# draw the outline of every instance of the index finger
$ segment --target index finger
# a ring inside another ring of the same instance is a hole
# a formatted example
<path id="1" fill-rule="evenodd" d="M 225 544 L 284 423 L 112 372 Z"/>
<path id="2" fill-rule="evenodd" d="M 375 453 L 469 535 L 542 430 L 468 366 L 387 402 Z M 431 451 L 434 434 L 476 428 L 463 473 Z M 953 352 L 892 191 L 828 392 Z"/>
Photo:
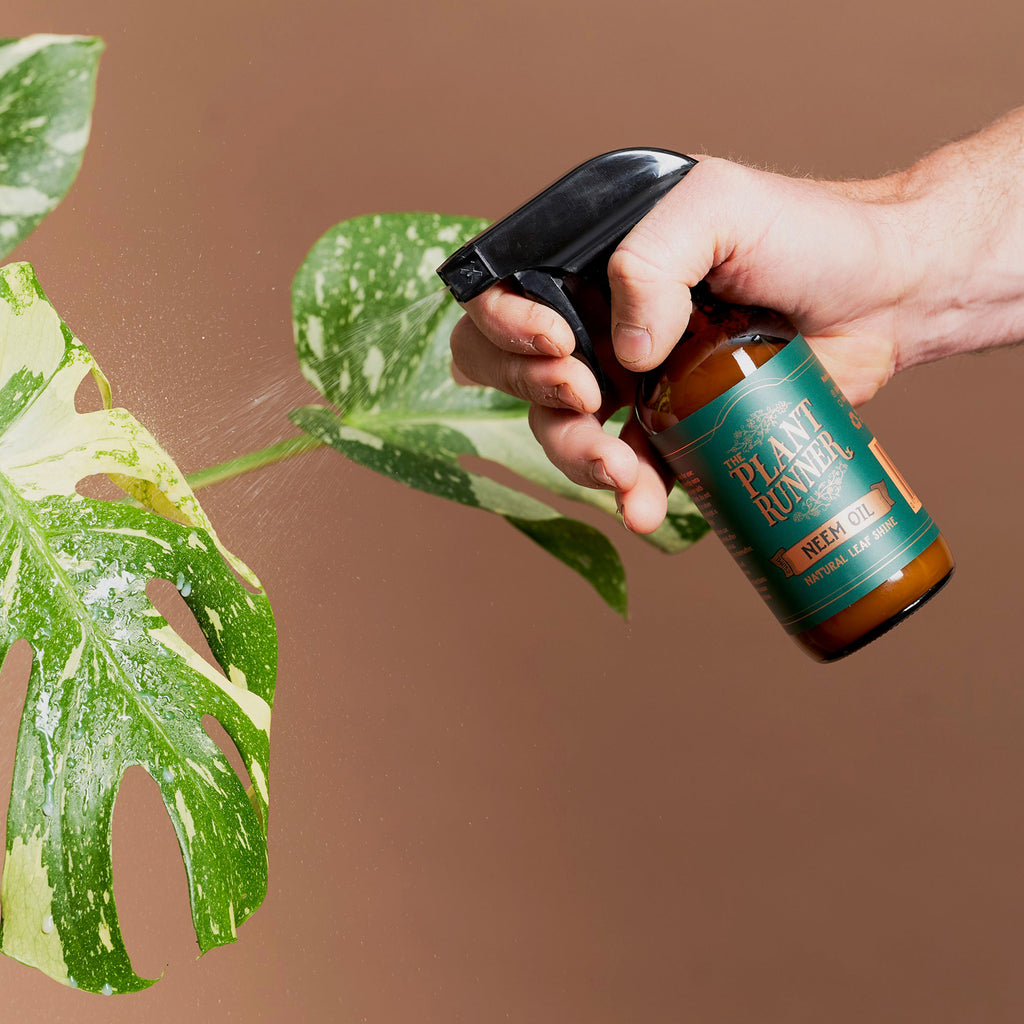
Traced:
<path id="1" fill-rule="evenodd" d="M 575 348 L 575 339 L 568 324 L 550 308 L 515 291 L 503 282 L 499 282 L 474 298 L 464 303 L 463 307 L 485 337 L 498 348 L 520 355 L 569 356 Z"/>

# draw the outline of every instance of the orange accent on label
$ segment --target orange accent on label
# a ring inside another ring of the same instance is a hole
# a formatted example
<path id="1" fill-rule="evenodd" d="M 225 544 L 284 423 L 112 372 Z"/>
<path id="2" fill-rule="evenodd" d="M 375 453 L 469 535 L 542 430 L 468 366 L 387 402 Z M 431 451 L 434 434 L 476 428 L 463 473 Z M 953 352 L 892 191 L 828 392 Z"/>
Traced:
<path id="1" fill-rule="evenodd" d="M 911 488 L 897 468 L 882 448 L 876 439 L 872 439 L 868 446 L 910 507 L 915 514 L 921 509 L 922 503 Z"/>

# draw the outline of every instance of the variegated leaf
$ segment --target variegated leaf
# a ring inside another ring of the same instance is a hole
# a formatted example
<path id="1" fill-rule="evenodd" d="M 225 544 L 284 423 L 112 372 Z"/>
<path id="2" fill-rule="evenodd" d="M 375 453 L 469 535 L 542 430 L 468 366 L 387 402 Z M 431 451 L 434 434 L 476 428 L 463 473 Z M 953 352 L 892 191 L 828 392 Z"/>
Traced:
<path id="1" fill-rule="evenodd" d="M 111 825 L 115 797 L 125 769 L 140 764 L 156 782 L 178 838 L 187 874 L 195 929 L 201 950 L 234 940 L 236 927 L 256 909 L 265 894 L 269 724 L 276 665 L 276 636 L 269 604 L 252 573 L 225 552 L 179 471 L 146 430 L 124 410 L 110 408 L 108 385 L 88 352 L 61 321 L 26 263 L 0 269 L 0 627 L 3 650 L 22 637 L 32 646 L 33 660 L 18 742 L 0 898 L 3 952 L 71 985 L 102 992 L 134 991 L 150 983 L 133 972 L 120 932 L 112 888 Z M 174 583 L 198 622 L 223 673 L 195 652 L 156 610 L 147 595 L 147 584 L 161 577 Z M 165 516 L 129 503 L 81 498 L 76 485 L 93 474 L 109 474 Z M 201 723 L 204 715 L 215 716 L 234 740 L 253 784 L 249 793 Z M 105 408 L 84 414 L 75 410 L 77 387 L 90 372 L 101 390 Z"/>
<path id="2" fill-rule="evenodd" d="M 0 259 L 7 254 L 34 229 L 68 191 L 78 171 L 89 135 L 97 69 L 102 47 L 100 40 L 74 36 L 34 35 L 19 39 L 0 39 Z"/>
<path id="3" fill-rule="evenodd" d="M 574 485 L 551 465 L 529 430 L 526 403 L 489 389 L 457 387 L 450 373 L 449 334 L 461 311 L 439 286 L 435 268 L 461 243 L 487 226 L 485 221 L 428 214 L 392 214 L 356 218 L 333 227 L 313 248 L 293 283 L 293 318 L 299 359 L 304 375 L 338 410 L 316 407 L 294 410 L 291 417 L 298 426 L 360 462 L 426 492 L 498 513 L 588 579 L 609 604 L 624 615 L 626 606 L 625 577 L 619 558 L 607 536 L 588 525 L 566 518 L 541 502 L 469 471 L 459 460 L 472 455 L 497 462 L 556 494 L 615 513 L 612 494 Z M 668 520 L 649 540 L 666 551 L 681 550 L 706 532 L 707 526 L 685 494 L 678 488 L 671 494 Z"/>

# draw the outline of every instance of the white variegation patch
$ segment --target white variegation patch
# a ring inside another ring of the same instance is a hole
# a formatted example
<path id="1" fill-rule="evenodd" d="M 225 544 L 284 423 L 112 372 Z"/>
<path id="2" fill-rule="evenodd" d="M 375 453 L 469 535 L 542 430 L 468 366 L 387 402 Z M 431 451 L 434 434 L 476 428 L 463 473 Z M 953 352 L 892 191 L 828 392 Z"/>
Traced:
<path id="1" fill-rule="evenodd" d="M 150 631 L 150 635 L 216 685 L 233 701 L 237 704 L 249 720 L 256 728 L 269 735 L 271 715 L 270 706 L 265 700 L 217 672 L 209 663 L 192 649 L 170 626 Z"/>
<path id="2" fill-rule="evenodd" d="M 20 186 L 0 185 L 0 217 L 21 218 L 36 217 L 46 213 L 56 205 L 57 199 L 46 194 L 32 186 Z"/>
<path id="3" fill-rule="evenodd" d="M 26 840 L 17 835 L 9 845 L 0 886 L 0 900 L 3 906 L 4 945 L 13 947 L 21 951 L 20 959 L 39 967 L 56 980 L 68 983 L 68 971 L 60 935 L 55 926 L 52 911 L 54 891 L 42 861 L 43 839 L 33 835 Z"/>

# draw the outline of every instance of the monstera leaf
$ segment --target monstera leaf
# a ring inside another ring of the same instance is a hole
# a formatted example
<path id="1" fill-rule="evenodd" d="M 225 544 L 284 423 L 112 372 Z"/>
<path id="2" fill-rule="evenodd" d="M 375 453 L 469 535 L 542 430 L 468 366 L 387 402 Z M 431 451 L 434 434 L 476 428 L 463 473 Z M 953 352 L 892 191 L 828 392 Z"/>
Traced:
<path id="1" fill-rule="evenodd" d="M 18 39 L 0 39 L 0 259 L 12 250 L 66 194 L 76 176 L 89 135 L 97 67 L 102 47 L 100 40 L 69 36 L 36 35 Z"/>
<path id="2" fill-rule="evenodd" d="M 451 376 L 448 338 L 461 310 L 440 288 L 435 269 L 461 243 L 487 226 L 485 221 L 428 214 L 396 214 L 361 217 L 339 224 L 318 241 L 303 264 L 293 283 L 293 318 L 299 359 L 304 375 L 335 406 L 298 408 L 290 414 L 294 424 L 360 463 L 428 493 L 495 512 L 589 580 L 607 602 L 623 615 L 626 609 L 625 576 L 619 556 L 606 535 L 590 526 L 563 516 L 537 499 L 467 469 L 460 460 L 472 455 L 495 461 L 558 495 L 589 503 L 613 515 L 616 509 L 611 493 L 575 486 L 551 466 L 529 430 L 526 403 L 489 389 L 458 387 Z M 668 552 L 683 549 L 708 529 L 688 498 L 678 489 L 672 494 L 667 522 L 649 540 Z"/>
<path id="3" fill-rule="evenodd" d="M 110 408 L 110 389 L 94 361 L 49 305 L 29 265 L 15 264 L 0 270 L 0 620 L 4 652 L 19 638 L 32 645 L 32 666 L 18 740 L 0 897 L 3 952 L 69 985 L 106 993 L 136 990 L 151 983 L 135 975 L 123 944 L 112 890 L 111 825 L 116 792 L 125 769 L 139 764 L 154 778 L 176 832 L 187 872 L 194 925 L 201 950 L 229 941 L 265 895 L 268 753 L 270 712 L 276 665 L 276 636 L 268 603 L 251 571 L 225 552 L 179 471 L 142 426 L 123 410 Z M 147 584 L 160 577 L 173 583 L 194 615 L 222 671 L 210 664 L 173 629 L 147 597 Z M 249 792 L 201 722 L 205 714 L 218 718 L 235 744 L 253 782 Z M 111 474 L 138 502 L 91 500 L 76 493 L 78 482 L 95 474 Z M 104 398 L 100 411 L 76 412 L 75 392 L 90 373 Z"/>

